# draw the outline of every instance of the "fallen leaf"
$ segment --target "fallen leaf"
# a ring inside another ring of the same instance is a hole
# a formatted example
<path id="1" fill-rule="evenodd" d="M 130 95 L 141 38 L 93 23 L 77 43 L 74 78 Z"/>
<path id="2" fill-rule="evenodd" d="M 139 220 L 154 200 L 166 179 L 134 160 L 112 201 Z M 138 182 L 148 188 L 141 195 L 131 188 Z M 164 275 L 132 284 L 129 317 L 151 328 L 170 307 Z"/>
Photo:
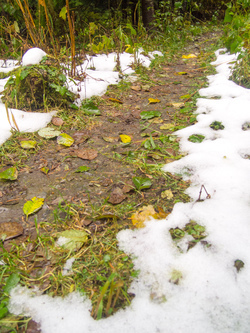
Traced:
<path id="1" fill-rule="evenodd" d="M 88 238 L 88 236 L 87 232 L 80 230 L 67 230 L 57 234 L 59 237 L 57 241 L 57 244 L 66 250 L 70 251 L 70 252 L 79 250 L 82 246 L 83 244 L 87 242 Z"/>
<path id="2" fill-rule="evenodd" d="M 85 149 L 80 149 L 73 152 L 73 154 L 76 154 L 77 156 L 78 157 L 85 160 L 91 160 L 95 159 L 98 155 L 98 152 L 96 150 L 87 148 Z"/>
<path id="3" fill-rule="evenodd" d="M 40 171 L 47 175 L 49 171 L 49 168 L 47 167 L 43 167 L 39 170 L 42 170 Z"/>
<path id="4" fill-rule="evenodd" d="M 154 119 L 150 119 L 149 122 L 152 123 L 159 124 L 163 122 L 163 119 L 157 118 L 152 118 Z"/>
<path id="5" fill-rule="evenodd" d="M 57 117 L 53 117 L 52 120 L 52 124 L 56 126 L 62 126 L 64 122 L 61 118 Z"/>
<path id="6" fill-rule="evenodd" d="M 164 124 L 161 126 L 160 127 L 161 130 L 168 130 L 174 127 L 176 125 L 169 123 L 165 123 L 167 124 Z"/>
<path id="7" fill-rule="evenodd" d="M 161 193 L 161 198 L 165 199 L 163 198 L 165 198 L 169 200 L 171 200 L 173 198 L 173 194 L 171 190 L 166 190 L 162 192 Z"/>
<path id="8" fill-rule="evenodd" d="M 141 119 L 147 120 L 155 117 L 159 117 L 161 116 L 161 112 L 159 111 L 143 111 L 140 113 Z"/>
<path id="9" fill-rule="evenodd" d="M 82 131 L 76 132 L 73 134 L 72 135 L 73 139 L 74 139 L 76 144 L 79 144 L 85 142 L 88 138 L 89 140 L 90 134 L 88 130 L 85 131 Z"/>
<path id="10" fill-rule="evenodd" d="M 135 91 L 141 91 L 141 86 L 131 86 L 131 89 Z"/>
<path id="11" fill-rule="evenodd" d="M 157 214 L 152 205 L 148 205 L 143 207 L 131 216 L 131 219 L 134 226 L 138 228 L 142 228 L 145 227 L 145 222 L 149 220 L 150 220 L 151 217 L 156 218 L 157 218 Z"/>
<path id="12" fill-rule="evenodd" d="M 178 103 L 171 103 L 172 106 L 178 108 L 182 107 L 186 104 L 184 102 L 180 102 Z"/>
<path id="13" fill-rule="evenodd" d="M 34 197 L 33 198 L 25 203 L 23 207 L 23 211 L 26 216 L 27 217 L 32 214 L 36 212 L 41 209 L 44 203 L 44 198 L 40 198 Z"/>
<path id="14" fill-rule="evenodd" d="M 123 143 L 127 143 L 131 142 L 131 137 L 127 135 L 120 135 L 121 140 Z"/>
<path id="15" fill-rule="evenodd" d="M 37 144 L 37 143 L 36 141 L 28 140 L 23 140 L 25 141 L 21 141 L 20 144 L 22 148 L 27 149 L 34 149 Z"/>
<path id="16" fill-rule="evenodd" d="M 109 98 L 110 101 L 115 102 L 121 104 L 122 104 L 124 103 L 120 100 L 113 98 Z"/>
<path id="17" fill-rule="evenodd" d="M 194 54 L 191 54 L 187 55 L 182 55 L 183 60 L 184 59 L 189 59 L 198 57 Z"/>
<path id="18" fill-rule="evenodd" d="M 79 166 L 75 172 L 78 173 L 85 172 L 89 170 L 90 168 L 91 167 L 83 166 Z"/>
<path id="19" fill-rule="evenodd" d="M 57 143 L 61 145 L 63 145 L 69 147 L 74 143 L 74 139 L 69 135 L 65 133 L 62 133 L 58 135 L 57 139 Z"/>
<path id="20" fill-rule="evenodd" d="M 150 98 L 149 98 L 148 99 L 149 104 L 154 104 L 162 102 L 158 99 Z"/>
<path id="21" fill-rule="evenodd" d="M 16 168 L 17 167 L 11 167 L 9 168 L 4 171 L 0 173 L 0 179 L 9 180 L 16 180 L 18 176 L 18 172 Z"/>
<path id="22" fill-rule="evenodd" d="M 21 224 L 16 222 L 1 222 L 0 225 L 0 239 L 4 241 L 7 240 L 12 239 L 19 236 L 23 234 L 23 228 Z"/>
<path id="23" fill-rule="evenodd" d="M 109 202 L 113 204 L 118 204 L 124 200 L 126 199 L 126 197 L 123 192 L 119 187 L 116 187 L 112 192 L 108 201 Z"/>
<path id="24" fill-rule="evenodd" d="M 81 108 L 84 112 L 85 114 L 89 115 L 93 115 L 97 116 L 101 115 L 101 112 L 95 104 L 91 101 L 90 102 L 84 103 L 82 104 Z"/>
<path id="25" fill-rule="evenodd" d="M 38 131 L 38 135 L 44 138 L 49 139 L 56 137 L 60 134 L 61 134 L 61 132 L 51 127 L 47 127 L 45 128 L 44 128 Z"/>
<path id="26" fill-rule="evenodd" d="M 185 72 L 177 72 L 176 75 L 187 75 L 189 73 Z"/>
<path id="27" fill-rule="evenodd" d="M 116 137 L 102 137 L 104 141 L 112 143 L 115 142 L 119 141 L 118 140 L 118 138 Z"/>

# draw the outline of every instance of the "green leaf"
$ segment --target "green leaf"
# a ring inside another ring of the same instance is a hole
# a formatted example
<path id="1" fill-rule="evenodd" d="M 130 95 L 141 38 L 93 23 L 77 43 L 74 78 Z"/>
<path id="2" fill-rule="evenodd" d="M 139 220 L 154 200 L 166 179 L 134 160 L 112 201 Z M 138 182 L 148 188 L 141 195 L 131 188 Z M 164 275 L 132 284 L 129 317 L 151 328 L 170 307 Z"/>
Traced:
<path id="1" fill-rule="evenodd" d="M 33 198 L 25 203 L 23 207 L 23 211 L 26 216 L 27 217 L 32 214 L 40 210 L 44 203 L 44 199 L 43 198 L 39 198 L 33 197 Z"/>
<path id="2" fill-rule="evenodd" d="M 58 236 L 63 238 L 64 240 L 62 245 L 58 244 L 61 246 L 65 249 L 71 252 L 72 251 L 74 251 L 80 249 L 84 243 L 88 240 L 88 235 L 85 231 L 81 230 L 68 230 L 58 233 Z"/>
<path id="3" fill-rule="evenodd" d="M 90 168 L 91 167 L 83 166 L 79 166 L 75 172 L 78 173 L 85 172 L 89 170 Z"/>
<path id="4" fill-rule="evenodd" d="M 93 115 L 97 116 L 101 115 L 101 112 L 95 104 L 91 101 L 88 102 L 83 104 L 82 104 L 81 108 L 84 112 L 85 114 L 89 115 Z"/>
<path id="5" fill-rule="evenodd" d="M 140 190 L 150 188 L 152 185 L 152 183 L 150 179 L 149 178 L 139 177 L 133 177 L 132 179 L 135 186 L 137 190 Z"/>
<path id="6" fill-rule="evenodd" d="M 4 171 L 0 173 L 0 179 L 9 180 L 16 180 L 18 175 L 18 171 L 17 171 L 16 167 L 11 167 L 9 168 Z"/>
<path id="7" fill-rule="evenodd" d="M 51 127 L 48 127 L 44 128 L 38 131 L 38 135 L 44 138 L 49 139 L 56 137 L 61 134 L 61 132 Z"/>
<path id="8" fill-rule="evenodd" d="M 58 135 L 57 139 L 57 143 L 65 146 L 69 147 L 74 143 L 74 139 L 69 135 L 65 133 L 62 133 Z"/>
<path id="9" fill-rule="evenodd" d="M 159 111 L 143 111 L 140 113 L 141 119 L 146 120 L 156 117 L 160 117 L 161 116 L 161 112 Z"/>
<path id="10" fill-rule="evenodd" d="M 4 318 L 8 312 L 8 310 L 7 306 L 1 303 L 0 306 L 0 319 Z"/>
<path id="11" fill-rule="evenodd" d="M 65 22 L 66 19 L 67 9 L 65 5 L 63 8 L 62 6 L 61 12 L 60 10 L 59 17 L 61 17 Z"/>
<path id="12" fill-rule="evenodd" d="M 192 134 L 194 135 L 189 136 L 188 140 L 191 142 L 196 143 L 200 143 L 204 140 L 205 136 L 197 134 Z"/>
<path id="13" fill-rule="evenodd" d="M 18 274 L 17 273 L 13 273 L 7 278 L 5 286 L 3 290 L 5 293 L 10 294 L 10 291 L 15 287 L 16 287 L 20 280 L 20 278 Z"/>

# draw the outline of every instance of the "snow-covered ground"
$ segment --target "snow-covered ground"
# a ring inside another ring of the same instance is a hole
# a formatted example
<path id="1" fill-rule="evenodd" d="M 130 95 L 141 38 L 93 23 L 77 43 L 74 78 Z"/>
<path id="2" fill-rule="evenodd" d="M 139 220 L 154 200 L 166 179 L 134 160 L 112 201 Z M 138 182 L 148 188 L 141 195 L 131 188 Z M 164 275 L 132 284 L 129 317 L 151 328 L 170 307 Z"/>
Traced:
<path id="1" fill-rule="evenodd" d="M 230 66 L 229 62 L 236 59 L 235 55 L 222 54 L 218 50 L 215 64 L 218 73 L 209 77 L 209 87 L 200 90 L 200 95 L 204 97 L 198 100 L 196 113 L 198 122 L 194 125 L 176 132 L 180 139 L 182 152 L 188 152 L 185 157 L 164 167 L 165 171 L 181 174 L 192 182 L 187 192 L 193 200 L 188 203 L 177 203 L 172 212 L 165 220 L 150 220 L 143 229 L 121 231 L 117 236 L 120 248 L 134 257 L 135 269 L 140 269 L 140 276 L 132 283 L 131 290 L 136 295 L 130 306 L 108 318 L 96 321 L 90 316 L 91 302 L 74 292 L 63 299 L 59 297 L 52 298 L 18 286 L 11 292 L 10 311 L 15 314 L 24 314 L 32 317 L 35 321 L 40 322 L 43 333 L 103 333 L 159 333 L 248 333 L 250 329 L 250 186 L 249 178 L 250 172 L 250 130 L 247 130 L 250 119 L 250 91 L 236 85 L 228 80 L 230 73 Z M 169 232 L 169 228 L 184 227 L 191 219 L 205 227 L 208 235 L 205 239 L 211 246 L 207 247 L 199 243 L 187 252 L 187 239 L 182 240 L 179 245 L 181 252 L 175 245 Z M 187 140 L 191 134 L 200 134 L 205 136 L 203 143 L 193 143 Z M 208 126 L 215 121 L 219 121 L 226 127 L 222 130 L 213 130 Z M 182 276 L 178 285 L 171 282 L 174 269 Z M 236 259 L 244 262 L 244 266 L 238 273 L 234 265 Z M 204 191 L 201 197 L 202 201 L 197 201 L 202 184 L 211 196 L 208 198 Z"/>
<path id="2" fill-rule="evenodd" d="M 76 71 L 77 75 L 84 75 L 85 79 L 81 81 L 68 79 L 68 86 L 70 90 L 79 95 L 79 98 L 74 102 L 79 106 L 84 99 L 89 98 L 95 95 L 103 95 L 110 84 L 117 84 L 119 81 L 119 73 L 113 69 L 116 67 L 116 62 L 117 56 L 115 52 L 107 55 L 99 55 L 91 57 L 87 56 L 87 59 L 83 62 L 81 66 L 77 66 Z M 8 78 L 0 79 L 0 116 L 1 120 L 0 125 L 0 145 L 8 139 L 11 135 L 11 129 L 16 129 L 12 115 L 16 121 L 19 130 L 25 132 L 34 132 L 46 126 L 51 121 L 52 117 L 55 113 L 44 113 L 40 114 L 36 112 L 24 112 L 20 110 L 8 109 L 9 117 L 11 124 L 9 123 L 5 105 L 1 101 L 1 93 L 4 89 L 4 87 L 7 82 Z M 25 66 L 30 65 L 39 64 L 42 59 L 46 54 L 44 51 L 38 48 L 32 48 L 25 53 L 22 59 L 21 65 Z M 125 52 L 120 55 L 121 70 L 124 75 L 134 73 L 130 65 L 134 62 L 134 56 Z M 155 55 L 162 55 L 161 53 L 156 51 L 149 53 L 148 57 L 143 55 L 142 50 L 137 53 L 137 61 L 141 63 L 143 66 L 148 67 Z M 0 60 L 0 72 L 7 73 L 13 69 L 19 67 L 17 61 L 9 60 L 6 61 Z"/>

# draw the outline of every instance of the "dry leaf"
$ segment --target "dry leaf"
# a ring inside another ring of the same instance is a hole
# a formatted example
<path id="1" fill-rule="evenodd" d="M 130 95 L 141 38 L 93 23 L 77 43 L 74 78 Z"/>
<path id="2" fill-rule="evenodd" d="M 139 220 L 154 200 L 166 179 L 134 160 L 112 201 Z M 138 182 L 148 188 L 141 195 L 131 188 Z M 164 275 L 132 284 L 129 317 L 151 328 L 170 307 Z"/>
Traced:
<path id="1" fill-rule="evenodd" d="M 56 126 L 62 126 L 64 122 L 61 118 L 57 117 L 53 117 L 52 120 L 52 124 Z"/>
<path id="2" fill-rule="evenodd" d="M 115 102 L 121 104 L 122 104 L 124 103 L 120 100 L 113 98 L 109 98 L 110 101 Z"/>
<path id="3" fill-rule="evenodd" d="M 180 102 L 178 103 L 171 103 L 172 106 L 177 108 L 185 106 L 185 103 L 184 102 Z"/>
<path id="4" fill-rule="evenodd" d="M 98 155 L 98 152 L 96 150 L 92 149 L 85 148 L 87 149 L 81 149 L 73 151 L 73 154 L 76 154 L 77 156 L 78 157 L 85 160 L 91 160 L 95 159 Z"/>
<path id="5" fill-rule="evenodd" d="M 123 191 L 118 187 L 116 187 L 112 192 L 108 201 L 109 202 L 113 204 L 118 204 L 123 201 L 123 200 L 127 198 L 126 197 L 123 193 Z"/>
<path id="6" fill-rule="evenodd" d="M 141 91 L 141 86 L 131 86 L 131 89 L 135 91 Z"/>
<path id="7" fill-rule="evenodd" d="M 172 128 L 176 125 L 169 123 L 165 123 L 167 124 L 164 124 L 161 126 L 160 127 L 161 130 L 167 130 Z"/>
<path id="8" fill-rule="evenodd" d="M 0 223 L 0 239 L 4 240 L 8 240 L 19 236 L 23 234 L 23 228 L 21 224 L 16 222 L 4 222 Z"/>

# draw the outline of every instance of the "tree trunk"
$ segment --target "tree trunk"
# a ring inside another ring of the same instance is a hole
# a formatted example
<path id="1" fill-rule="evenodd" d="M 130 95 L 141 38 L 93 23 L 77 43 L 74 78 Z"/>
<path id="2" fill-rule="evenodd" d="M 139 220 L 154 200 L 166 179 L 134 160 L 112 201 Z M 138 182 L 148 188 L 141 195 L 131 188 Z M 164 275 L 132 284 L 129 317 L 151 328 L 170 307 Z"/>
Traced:
<path id="1" fill-rule="evenodd" d="M 144 27 L 148 30 L 151 28 L 151 23 L 153 22 L 154 16 L 154 1 L 152 0 L 141 0 L 142 14 L 142 19 Z"/>

